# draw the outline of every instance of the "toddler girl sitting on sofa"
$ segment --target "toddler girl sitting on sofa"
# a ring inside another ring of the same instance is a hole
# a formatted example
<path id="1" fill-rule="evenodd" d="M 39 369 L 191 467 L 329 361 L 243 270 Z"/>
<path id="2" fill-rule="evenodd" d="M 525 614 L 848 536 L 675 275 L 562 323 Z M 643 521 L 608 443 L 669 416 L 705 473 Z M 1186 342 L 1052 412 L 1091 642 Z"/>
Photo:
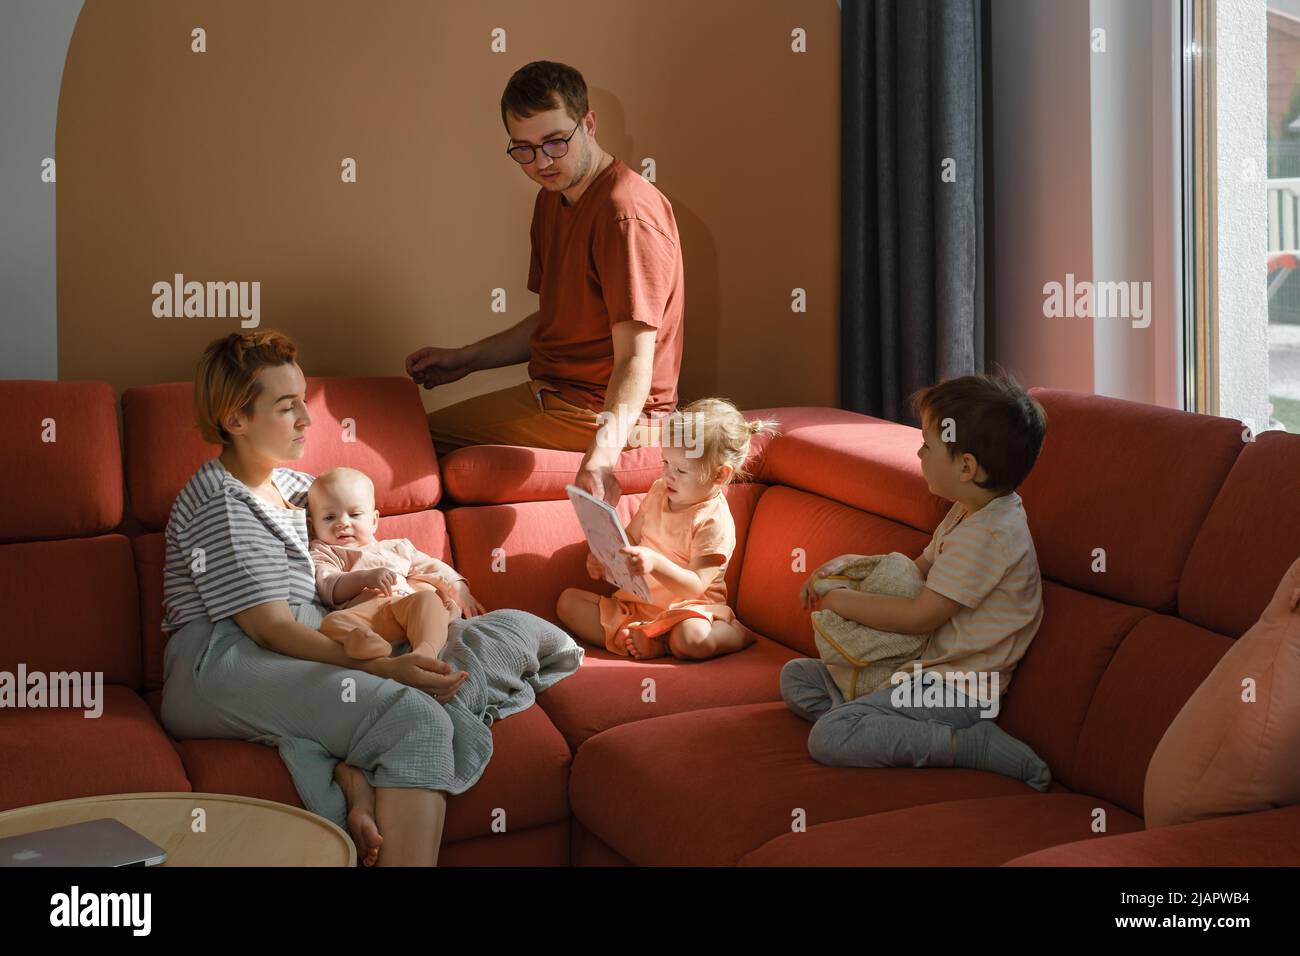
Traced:
<path id="1" fill-rule="evenodd" d="M 649 588 L 649 602 L 622 588 L 609 597 L 573 588 L 565 589 L 557 603 L 557 616 L 579 639 L 624 656 L 645 659 L 671 654 L 683 658 L 703 659 L 739 650 L 754 642 L 753 635 L 740 626 L 727 602 L 725 573 L 736 544 L 734 523 L 723 489 L 742 475 L 753 435 L 775 432 L 775 423 L 764 420 L 747 421 L 734 405 L 722 399 L 705 398 L 674 411 L 661 427 L 668 439 L 663 444 L 663 474 L 652 485 L 625 530 L 630 544 L 623 552 L 630 572 L 643 575 Z M 586 568 L 593 579 L 603 578 L 607 572 L 589 551 Z"/>

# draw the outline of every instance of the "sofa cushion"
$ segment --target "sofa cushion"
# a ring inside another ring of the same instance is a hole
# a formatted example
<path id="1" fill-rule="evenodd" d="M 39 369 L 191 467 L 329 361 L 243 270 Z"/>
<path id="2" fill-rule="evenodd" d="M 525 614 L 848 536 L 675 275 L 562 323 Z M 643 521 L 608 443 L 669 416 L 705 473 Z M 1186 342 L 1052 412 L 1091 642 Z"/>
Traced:
<path id="1" fill-rule="evenodd" d="M 747 418 L 765 417 L 779 420 L 781 433 L 757 447 L 758 480 L 807 491 L 905 524 L 931 534 L 951 505 L 930 493 L 921 472 L 917 452 L 923 441 L 917 428 L 834 408 L 812 407 L 753 409 L 745 413 Z"/>
<path id="2" fill-rule="evenodd" d="M 566 499 L 565 486 L 572 482 L 583 457 L 581 452 L 503 445 L 472 445 L 450 452 L 440 463 L 448 498 L 461 505 L 483 505 Z M 615 473 L 624 494 L 643 494 L 662 473 L 662 453 L 658 444 L 623 451 L 615 465 Z M 760 471 L 763 452 L 771 436 L 759 435 L 752 439 L 748 467 L 751 477 Z M 746 418 L 765 417 L 768 410 L 742 412 Z"/>
<path id="3" fill-rule="evenodd" d="M 448 563 L 452 563 L 452 550 L 447 530 L 445 513 L 437 508 L 407 513 L 381 516 L 376 533 L 377 539 L 382 540 L 401 538 L 408 538 L 416 548 Z"/>
<path id="4" fill-rule="evenodd" d="M 502 445 L 466 446 L 450 453 L 440 462 L 447 495 L 451 501 L 464 505 L 486 505 L 548 500 L 567 500 L 565 486 L 572 483 L 583 457 L 580 452 Z M 657 445 L 623 451 L 615 464 L 615 475 L 624 494 L 644 493 L 663 472 L 662 451 Z"/>
<path id="5" fill-rule="evenodd" d="M 738 863 L 748 866 L 996 866 L 1030 852 L 1059 844 L 1142 830 L 1143 820 L 1094 797 L 1070 793 L 1036 793 L 1030 794 L 934 803 L 817 825 L 802 833 L 787 833 L 746 854 Z M 1094 834 L 1091 830 L 1097 808 L 1105 811 L 1107 832 Z"/>
<path id="6" fill-rule="evenodd" d="M 610 848 L 581 824 L 577 819 L 573 817 L 571 824 L 570 860 L 572 866 L 615 866 L 628 867 L 633 864 Z"/>
<path id="7" fill-rule="evenodd" d="M 1224 418 L 1183 412 L 1147 404 L 1057 390 L 1033 389 L 1030 394 L 1044 406 L 1049 422 L 1044 447 L 1035 467 L 1020 489 L 1043 575 L 1081 590 L 1152 609 L 1172 610 L 1184 564 L 1196 533 L 1243 444 L 1240 424 Z M 1093 572 L 1095 549 L 1105 550 L 1105 573 Z"/>
<path id="8" fill-rule="evenodd" d="M 191 788 L 178 755 L 145 702 L 131 689 L 116 685 L 103 686 L 102 714 L 88 719 L 81 710 L 44 708 L 0 711 L 0 752 L 3 756 L 4 772 L 0 774 L 0 810 L 47 802 L 101 794 L 160 791 L 188 792 Z"/>
<path id="9" fill-rule="evenodd" d="M 146 692 L 158 690 L 163 686 L 163 657 L 166 640 L 161 628 L 163 619 L 163 574 L 165 559 L 165 535 L 161 532 L 140 535 L 131 539 L 139 590 L 142 654 L 142 687 Z"/>
<path id="10" fill-rule="evenodd" d="M 540 708 L 532 707 L 492 724 L 493 754 L 480 780 L 466 792 L 449 797 L 443 839 L 445 843 L 493 833 L 494 814 L 503 821 L 507 832 L 515 832 L 568 818 L 567 783 L 571 754 L 563 738 Z M 288 772 L 274 747 L 246 741 L 196 739 L 176 742 L 195 791 L 249 795 L 302 806 Z"/>
<path id="11" fill-rule="evenodd" d="M 1147 769 L 1144 797 L 1147 825 L 1155 827 L 1300 804 L 1300 560 L 1296 559 L 1285 574 L 1258 623 L 1234 643 L 1178 713 L 1160 741 Z M 1245 683 L 1248 679 L 1254 682 L 1253 692 L 1247 696 Z"/>
<path id="12" fill-rule="evenodd" d="M 1259 813 L 1217 818 L 1193 823 L 1114 835 L 1106 838 L 1063 844 L 1034 852 L 1008 862 L 1006 866 L 1133 867 L 1147 868 L 1253 866 L 1300 867 L 1300 806 Z"/>
<path id="13" fill-rule="evenodd" d="M 1000 728 L 1029 745 L 1050 766 L 1053 779 L 1075 790 L 1074 764 L 1077 741 L 1093 695 L 1121 640 L 1148 612 L 1047 581 L 1043 583 L 1044 618 L 1014 674 L 997 719 Z"/>
<path id="14" fill-rule="evenodd" d="M 1222 486 L 1195 539 L 1179 588 L 1179 616 L 1207 628 L 1235 637 L 1242 634 L 1255 623 L 1273 595 L 1274 586 L 1300 551 L 1300 436 L 1267 431 L 1246 444 Z"/>
<path id="15" fill-rule="evenodd" d="M 467 506 L 450 509 L 447 516 L 456 568 L 470 580 L 474 595 L 489 609 L 516 607 L 557 623 L 556 602 L 565 588 L 574 587 L 610 595 L 615 589 L 605 582 L 592 580 L 584 568 L 588 547 L 571 502 L 566 498 L 562 501 L 543 501 L 484 506 Z M 748 482 L 729 486 L 725 492 L 735 522 L 737 545 L 725 576 L 730 604 L 735 607 L 735 596 L 747 543 L 747 533 L 755 503 L 766 487 Z M 625 526 L 644 498 L 644 494 L 630 494 L 621 496 L 616 509 Z"/>
<path id="16" fill-rule="evenodd" d="M 329 467 L 348 466 L 364 471 L 375 483 L 378 509 L 385 515 L 423 510 L 435 506 L 441 493 L 438 467 L 417 385 L 407 378 L 307 378 L 308 407 L 312 422 L 302 460 L 284 465 L 315 475 Z M 191 381 L 129 388 L 122 395 L 128 483 L 132 511 L 148 530 L 163 530 L 178 492 L 204 462 L 220 453 L 221 446 L 204 443 L 193 420 Z"/>
<path id="17" fill-rule="evenodd" d="M 791 830 L 796 813 L 803 810 L 809 827 L 830 821 L 942 801 L 1025 794 L 1030 789 L 1018 780 L 976 770 L 939 768 L 831 768 L 813 762 L 806 749 L 810 725 L 778 702 L 693 711 L 620 725 L 588 739 L 575 754 L 570 784 L 570 802 L 579 821 L 614 851 L 637 865 L 732 865 L 750 851 Z"/>
<path id="18" fill-rule="evenodd" d="M 570 861 L 570 817 L 555 822 L 522 830 L 515 830 L 459 840 L 449 844 L 444 842 L 438 857 L 438 867 L 566 867 Z"/>
<path id="19" fill-rule="evenodd" d="M 211 739 L 174 740 L 174 745 L 181 758 L 187 775 L 195 792 L 228 794 L 266 799 L 298 807 L 302 806 L 291 777 L 274 746 L 243 740 Z"/>
<path id="20" fill-rule="evenodd" d="M 124 535 L 112 534 L 97 537 L 0 545 L 0 602 L 10 608 L 10 618 L 0 631 L 0 670 L 13 672 L 20 662 L 30 670 L 102 672 L 104 682 L 138 688 L 141 681 L 140 629 L 137 583 L 130 542 Z"/>
<path id="21" fill-rule="evenodd" d="M 103 382 L 0 381 L 0 403 L 6 411 L 0 418 L 0 438 L 11 466 L 0 469 L 0 499 L 11 504 L 0 515 L 0 541 L 99 535 L 118 527 L 123 515 L 122 461 L 113 390 Z"/>
<path id="22" fill-rule="evenodd" d="M 762 496 L 754 513 L 735 607 L 740 618 L 752 629 L 782 643 L 807 656 L 819 656 L 812 637 L 810 610 L 799 606 L 799 587 L 822 563 L 843 553 L 875 554 L 899 551 L 914 556 L 921 553 L 930 536 L 895 521 L 857 510 L 821 496 L 775 485 Z"/>
<path id="23" fill-rule="evenodd" d="M 443 843 L 491 834 L 495 817 L 499 817 L 509 834 L 567 819 L 569 815 L 568 787 L 572 754 L 562 735 L 540 707 L 534 706 L 493 724 L 493 756 L 480 780 L 469 791 L 449 797 Z"/>
<path id="24" fill-rule="evenodd" d="M 625 658 L 597 648 L 588 647 L 580 671 L 541 694 L 538 701 L 574 750 L 591 736 L 620 724 L 684 711 L 780 700 L 780 670 L 786 661 L 797 656 L 790 648 L 757 634 L 757 642 L 741 651 L 702 661 L 683 661 L 670 657 L 642 661 Z"/>
<path id="25" fill-rule="evenodd" d="M 1097 686 L 1079 736 L 1072 778 L 1074 789 L 1106 799 L 1137 815 L 1143 815 L 1143 790 L 1147 767 L 1159 741 L 1183 705 L 1233 643 L 1230 639 L 1173 617 L 1152 614 L 1140 620 L 1121 643 Z"/>

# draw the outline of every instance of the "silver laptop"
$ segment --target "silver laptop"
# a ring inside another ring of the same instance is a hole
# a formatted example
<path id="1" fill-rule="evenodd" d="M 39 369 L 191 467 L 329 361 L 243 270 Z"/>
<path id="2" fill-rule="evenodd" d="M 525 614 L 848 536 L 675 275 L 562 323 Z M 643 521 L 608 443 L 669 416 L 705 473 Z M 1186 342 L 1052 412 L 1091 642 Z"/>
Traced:
<path id="1" fill-rule="evenodd" d="M 166 851 L 116 819 L 104 818 L 4 838 L 0 838 L 0 867 L 94 867 L 149 866 L 160 864 L 166 860 Z"/>

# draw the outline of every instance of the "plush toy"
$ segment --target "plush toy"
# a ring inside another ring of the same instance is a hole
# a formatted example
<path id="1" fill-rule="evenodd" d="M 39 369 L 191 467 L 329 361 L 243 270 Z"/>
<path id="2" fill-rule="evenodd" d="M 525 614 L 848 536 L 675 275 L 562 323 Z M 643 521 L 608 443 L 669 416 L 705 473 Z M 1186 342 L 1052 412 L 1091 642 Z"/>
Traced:
<path id="1" fill-rule="evenodd" d="M 821 657 L 846 700 L 870 694 L 889 685 L 891 675 L 908 663 L 920 657 L 931 634 L 903 634 L 880 631 L 842 617 L 827 608 L 811 613 L 815 641 Z M 924 588 L 924 579 L 914 562 L 904 554 L 894 553 L 859 557 L 835 574 L 815 580 L 813 588 L 819 596 L 837 588 L 850 588 L 864 593 L 913 598 Z"/>

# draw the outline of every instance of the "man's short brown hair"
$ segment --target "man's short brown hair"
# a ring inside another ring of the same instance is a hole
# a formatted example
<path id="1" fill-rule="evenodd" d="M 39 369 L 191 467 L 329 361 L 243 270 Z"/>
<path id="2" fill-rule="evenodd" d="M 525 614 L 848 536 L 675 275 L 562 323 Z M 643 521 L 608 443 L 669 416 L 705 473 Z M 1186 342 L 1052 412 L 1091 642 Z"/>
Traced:
<path id="1" fill-rule="evenodd" d="M 561 63 L 543 60 L 528 63 L 513 74 L 507 84 L 501 100 L 501 113 L 504 125 L 508 111 L 523 119 L 557 108 L 554 96 L 559 95 L 560 104 L 575 123 L 580 122 L 589 110 L 587 85 L 580 71 Z"/>
<path id="2" fill-rule="evenodd" d="M 980 374 L 959 377 L 919 391 L 912 399 L 913 406 L 923 421 L 928 418 L 933 428 L 944 438 L 948 420 L 952 423 L 952 440 L 947 442 L 950 458 L 971 453 L 988 478 L 976 486 L 1002 494 L 1015 490 L 1029 474 L 1039 455 L 1047 427 L 1046 415 L 1040 404 L 1026 393 L 1010 376 Z"/>

